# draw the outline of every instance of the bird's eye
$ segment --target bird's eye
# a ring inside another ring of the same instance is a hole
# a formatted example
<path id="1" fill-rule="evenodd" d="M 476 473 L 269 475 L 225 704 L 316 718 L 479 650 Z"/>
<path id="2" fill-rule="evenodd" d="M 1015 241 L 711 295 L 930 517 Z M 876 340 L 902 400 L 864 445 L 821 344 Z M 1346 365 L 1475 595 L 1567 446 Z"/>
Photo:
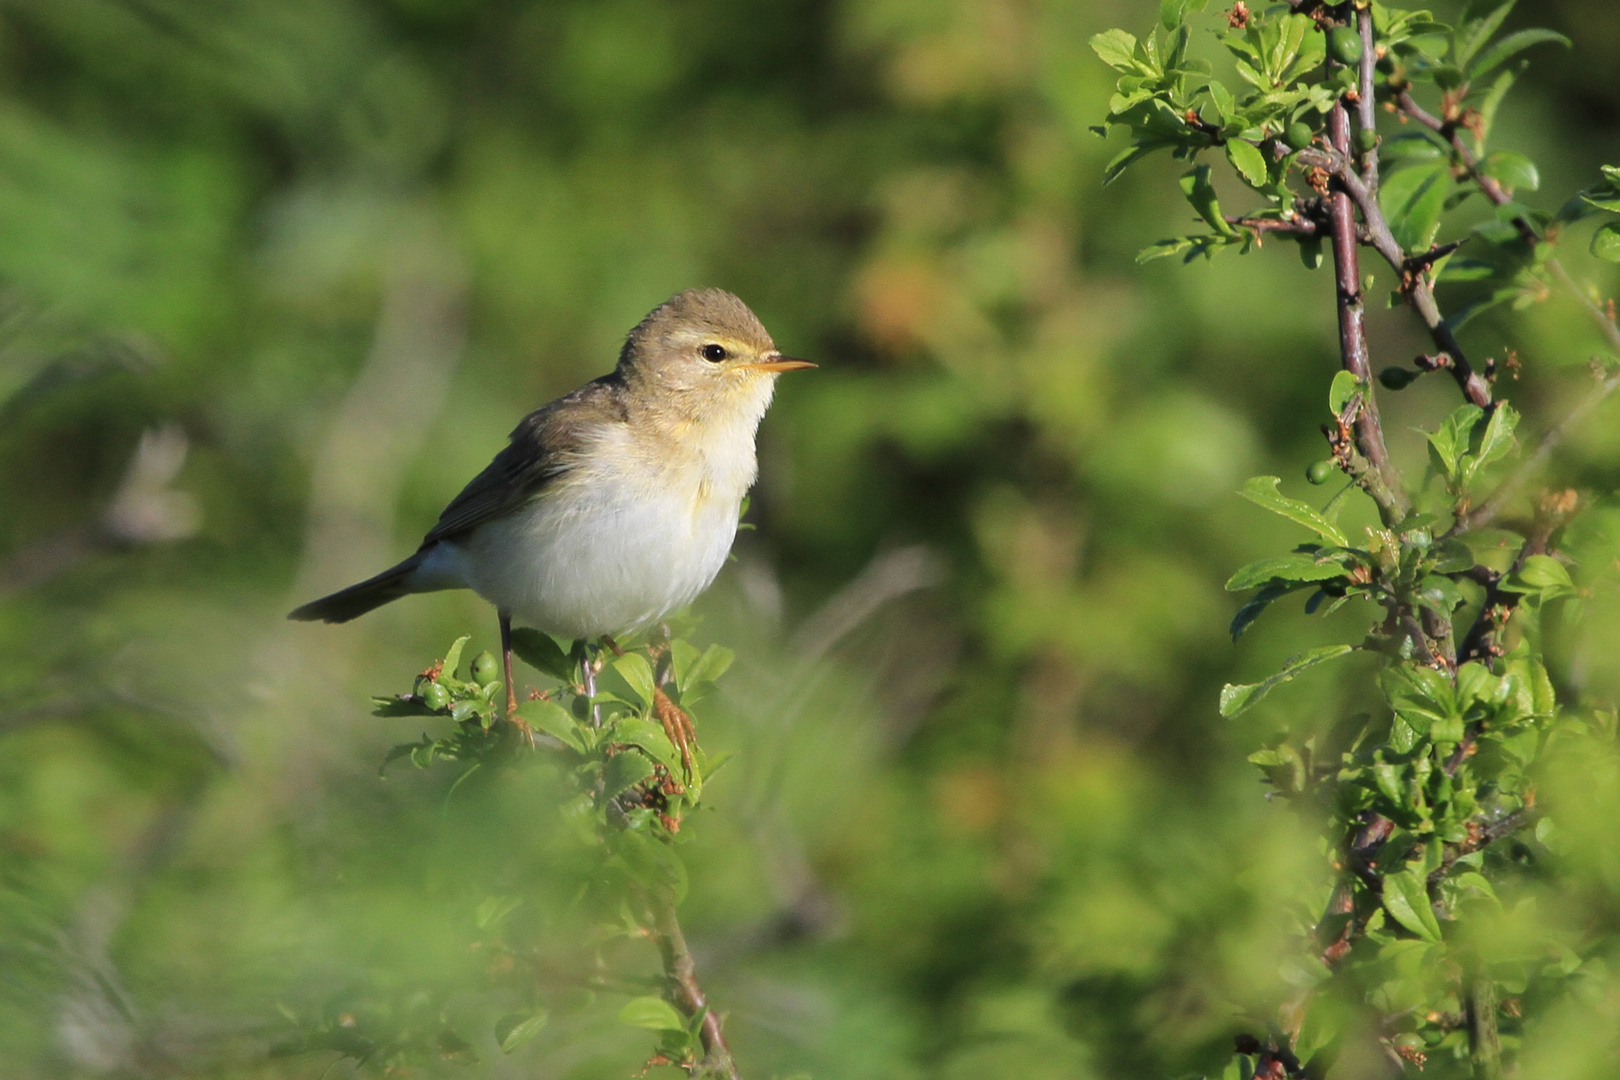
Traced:
<path id="1" fill-rule="evenodd" d="M 716 363 L 720 362 L 726 359 L 728 355 L 727 350 L 720 345 L 711 343 L 703 346 L 701 350 L 701 354 L 705 360 Z"/>

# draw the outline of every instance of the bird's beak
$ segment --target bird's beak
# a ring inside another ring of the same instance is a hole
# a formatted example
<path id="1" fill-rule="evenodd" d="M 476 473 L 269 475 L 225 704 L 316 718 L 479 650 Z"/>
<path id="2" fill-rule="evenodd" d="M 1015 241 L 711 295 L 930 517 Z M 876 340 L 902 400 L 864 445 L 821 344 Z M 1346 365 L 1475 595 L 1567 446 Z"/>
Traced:
<path id="1" fill-rule="evenodd" d="M 772 353 L 760 361 L 742 366 L 752 370 L 766 372 L 780 372 L 818 367 L 815 363 L 806 360 L 785 357 Z"/>

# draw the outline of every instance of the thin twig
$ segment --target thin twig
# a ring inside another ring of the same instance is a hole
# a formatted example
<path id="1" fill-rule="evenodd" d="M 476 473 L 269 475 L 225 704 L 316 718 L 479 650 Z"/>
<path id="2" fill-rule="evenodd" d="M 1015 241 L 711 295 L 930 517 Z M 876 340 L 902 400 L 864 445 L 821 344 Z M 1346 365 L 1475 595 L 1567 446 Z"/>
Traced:
<path id="1" fill-rule="evenodd" d="M 1401 277 L 1402 292 L 1425 325 L 1438 348 L 1450 357 L 1452 362 L 1448 369 L 1467 400 L 1483 408 L 1490 408 L 1491 394 L 1488 383 L 1473 368 L 1440 311 L 1427 272 L 1407 273 L 1408 255 L 1396 240 L 1374 194 L 1361 179 L 1346 156 L 1337 161 L 1336 176 L 1356 202 L 1366 224 L 1369 242 Z"/>
<path id="2" fill-rule="evenodd" d="M 1488 659 L 1492 652 L 1493 639 L 1498 625 L 1516 606 L 1520 594 L 1507 591 L 1503 585 L 1515 573 L 1521 570 L 1530 557 L 1546 553 L 1551 537 L 1574 516 L 1577 506 L 1573 491 L 1546 499 L 1534 525 L 1508 571 L 1486 588 L 1480 611 L 1458 650 L 1458 663 Z M 1447 772 L 1455 772 L 1455 764 L 1448 761 Z M 1458 754 L 1463 754 L 1463 747 L 1459 746 Z M 1460 758 L 1454 755 L 1455 762 L 1460 763 Z M 1470 731 L 1468 741 L 1473 739 Z"/>
<path id="3" fill-rule="evenodd" d="M 652 917 L 652 928 L 659 948 L 674 1004 L 690 1019 L 701 1015 L 700 1038 L 705 1054 L 703 1065 L 710 1073 L 731 1080 L 740 1080 L 740 1075 L 722 1031 L 720 1018 L 710 1008 L 696 976 L 695 965 L 676 914 L 673 896 L 663 889 L 654 889 L 647 898 Z"/>
<path id="4" fill-rule="evenodd" d="M 1499 207 L 1514 201 L 1498 181 L 1483 172 L 1475 155 L 1458 134 L 1456 125 L 1445 121 L 1428 112 L 1412 97 L 1409 91 L 1403 89 L 1397 99 L 1397 107 L 1410 118 L 1440 135 L 1447 140 L 1456 156 L 1489 201 Z M 1620 354 L 1620 328 L 1612 317 L 1580 287 L 1556 257 L 1548 257 L 1543 264 L 1562 286 L 1578 300 L 1597 324 L 1616 352 Z M 1533 244 L 1541 239 L 1533 224 L 1522 215 L 1517 215 L 1512 222 L 1526 242 Z"/>
<path id="5" fill-rule="evenodd" d="M 1620 387 L 1620 365 L 1597 382 L 1579 403 L 1543 436 L 1532 453 L 1520 463 L 1478 507 L 1460 516 L 1453 532 L 1461 532 L 1480 527 L 1493 521 L 1520 492 L 1527 482 L 1543 468 L 1553 453 L 1581 423 Z"/>

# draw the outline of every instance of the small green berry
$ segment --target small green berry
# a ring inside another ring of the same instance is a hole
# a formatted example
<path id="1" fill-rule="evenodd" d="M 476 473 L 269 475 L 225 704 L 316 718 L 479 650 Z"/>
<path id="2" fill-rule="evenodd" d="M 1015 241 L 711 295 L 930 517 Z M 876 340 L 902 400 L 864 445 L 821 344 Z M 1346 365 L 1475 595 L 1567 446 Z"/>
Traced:
<path id="1" fill-rule="evenodd" d="M 1327 38 L 1327 53 L 1330 59 L 1347 66 L 1358 64 L 1362 55 L 1362 43 L 1359 33 L 1349 26 L 1338 26 L 1329 31 Z"/>
<path id="2" fill-rule="evenodd" d="M 500 669 L 495 657 L 489 651 L 483 651 L 473 660 L 470 671 L 472 679 L 481 686 L 489 685 L 498 678 Z"/>
<path id="3" fill-rule="evenodd" d="M 1381 370 L 1379 374 L 1379 381 L 1386 389 L 1397 391 L 1405 388 L 1418 377 L 1418 373 L 1402 367 L 1392 366 Z"/>
<path id="4" fill-rule="evenodd" d="M 448 706 L 450 699 L 449 691 L 441 684 L 435 681 L 427 684 L 420 692 L 423 703 L 429 708 L 436 711 L 444 709 Z"/>
<path id="5" fill-rule="evenodd" d="M 1331 479 L 1337 467 L 1334 459 L 1323 459 L 1311 464 L 1306 471 L 1306 477 L 1309 483 L 1318 486 L 1325 484 Z"/>
<path id="6" fill-rule="evenodd" d="M 1393 54 L 1387 51 L 1381 56 L 1377 58 L 1376 65 L 1376 69 L 1382 74 L 1386 75 L 1391 75 L 1395 73 L 1397 69 L 1397 63 Z"/>
<path id="7" fill-rule="evenodd" d="M 1313 128 L 1302 121 L 1294 121 L 1287 126 L 1283 138 L 1285 143 L 1293 150 L 1297 151 L 1305 149 L 1310 146 L 1314 135 Z"/>
<path id="8" fill-rule="evenodd" d="M 1370 128 L 1361 128 L 1355 132 L 1353 144 L 1356 153 L 1364 155 L 1374 150 L 1378 144 L 1378 137 L 1376 131 Z"/>

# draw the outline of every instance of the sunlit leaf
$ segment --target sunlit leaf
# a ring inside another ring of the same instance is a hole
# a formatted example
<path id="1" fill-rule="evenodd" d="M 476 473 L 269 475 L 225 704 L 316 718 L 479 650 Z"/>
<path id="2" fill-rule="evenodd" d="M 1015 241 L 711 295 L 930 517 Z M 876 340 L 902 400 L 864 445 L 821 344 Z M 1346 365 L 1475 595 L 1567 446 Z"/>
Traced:
<path id="1" fill-rule="evenodd" d="M 1383 885 L 1382 898 L 1385 909 L 1393 919 L 1403 927 L 1427 941 L 1438 942 L 1442 940 L 1442 934 L 1423 880 L 1415 871 L 1409 869 L 1385 876 Z"/>
<path id="2" fill-rule="evenodd" d="M 1456 187 L 1447 161 L 1437 160 L 1417 163 L 1394 171 L 1387 176 L 1379 192 L 1380 205 L 1389 221 L 1391 230 L 1400 246 L 1408 252 L 1426 251 L 1431 244 L 1447 199 Z"/>
<path id="3" fill-rule="evenodd" d="M 1228 718 L 1236 716 L 1250 708 L 1277 686 L 1292 679 L 1304 671 L 1319 664 L 1354 651 L 1352 646 L 1340 644 L 1318 647 L 1295 655 L 1288 659 L 1281 670 L 1259 683 L 1251 684 L 1228 684 L 1221 690 L 1219 711 L 1221 715 Z"/>
<path id="4" fill-rule="evenodd" d="M 1620 262 L 1620 223 L 1610 222 L 1600 227 L 1593 236 L 1590 245 L 1591 254 L 1606 261 L 1613 262 Z"/>
<path id="5" fill-rule="evenodd" d="M 544 1008 L 530 1013 L 513 1013 L 503 1017 L 495 1024 L 495 1037 L 503 1053 L 510 1054 L 533 1039 L 549 1023 L 549 1014 Z"/>
<path id="6" fill-rule="evenodd" d="M 1259 188 L 1267 184 L 1269 179 L 1265 160 L 1259 149 L 1249 143 L 1234 138 L 1226 144 L 1226 150 L 1229 161 L 1240 175 L 1250 186 Z"/>
<path id="7" fill-rule="evenodd" d="M 1339 528 L 1307 503 L 1282 495 L 1278 489 L 1282 479 L 1274 476 L 1252 477 L 1240 492 L 1244 498 L 1310 529 L 1329 543 L 1338 547 L 1348 547 L 1348 541 Z"/>
<path id="8" fill-rule="evenodd" d="M 631 999 L 619 1011 L 618 1018 L 621 1023 L 647 1030 L 685 1032 L 686 1022 L 679 1012 L 661 997 L 648 995 Z"/>
<path id="9" fill-rule="evenodd" d="M 1530 28 L 1507 35 L 1480 54 L 1468 68 L 1470 79 L 1480 79 L 1492 72 L 1520 52 L 1537 44 L 1552 42 L 1571 48 L 1572 42 L 1564 35 L 1548 29 Z"/>

